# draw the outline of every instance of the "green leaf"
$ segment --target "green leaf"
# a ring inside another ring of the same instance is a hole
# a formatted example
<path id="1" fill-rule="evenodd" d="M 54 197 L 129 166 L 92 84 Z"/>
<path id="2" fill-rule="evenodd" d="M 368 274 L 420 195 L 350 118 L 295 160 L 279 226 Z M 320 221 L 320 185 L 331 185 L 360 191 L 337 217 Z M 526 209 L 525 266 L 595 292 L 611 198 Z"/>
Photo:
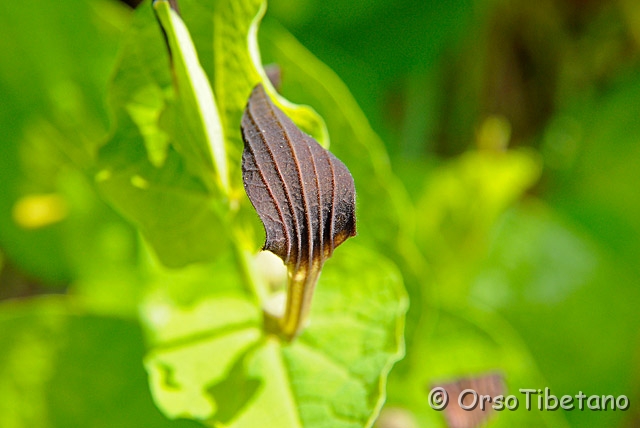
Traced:
<path id="1" fill-rule="evenodd" d="M 169 61 L 157 24 L 143 4 L 125 43 L 121 64 L 115 76 L 112 97 L 118 123 L 110 142 L 101 150 L 96 179 L 103 193 L 141 230 L 165 266 L 176 267 L 190 265 L 180 269 L 152 268 L 158 272 L 143 310 L 152 348 L 145 360 L 156 404 L 170 417 L 188 417 L 233 426 L 321 426 L 329 420 L 332 426 L 370 426 L 384 398 L 384 383 L 392 364 L 401 357 L 403 322 L 407 304 L 400 278 L 393 266 L 366 250 L 346 245 L 328 265 L 320 281 L 310 317 L 310 327 L 291 345 L 265 333 L 263 310 L 257 300 L 264 294 L 252 289 L 254 280 L 244 261 L 244 247 L 252 247 L 251 230 L 243 227 L 242 216 L 248 214 L 248 203 L 240 204 L 237 217 L 230 216 L 228 202 L 214 193 L 176 139 L 182 137 L 178 131 L 188 125 L 179 106 L 168 69 Z M 226 138 L 231 176 L 231 202 L 235 203 L 242 191 L 239 173 L 241 143 L 239 130 L 240 118 L 252 87 L 264 78 L 257 56 L 255 33 L 263 8 L 262 2 L 217 2 L 209 5 L 186 1 L 180 4 L 183 16 L 214 90 Z M 292 107 L 278 99 L 296 123 L 327 142 L 323 122 L 309 109 Z M 234 233 L 235 254 L 226 236 Z M 167 10 L 164 20 L 178 19 Z M 214 264 L 191 263 L 216 259 Z M 318 374 L 322 373 L 323 384 L 318 388 Z M 213 41 L 214 51 L 206 46 Z"/>
<path id="2" fill-rule="evenodd" d="M 145 373 L 141 361 L 144 352 L 142 332 L 134 322 L 84 314 L 65 298 L 55 297 L 25 302 L 11 301 L 0 304 L 0 383 L 0 425 L 5 428 L 89 426 L 99 428 L 115 427 L 130 428 L 147 426 L 160 427 L 196 427 L 200 425 L 192 421 L 171 421 L 162 415 L 154 405 L 148 389 Z"/>
<path id="3" fill-rule="evenodd" d="M 193 262 L 211 260 L 229 243 L 223 225 L 228 208 L 212 184 L 213 171 L 205 166 L 212 161 L 211 156 L 201 154 L 211 138 L 220 143 L 224 136 L 210 134 L 216 131 L 215 118 L 203 118 L 202 114 L 214 114 L 213 98 L 205 101 L 207 94 L 196 95 L 187 88 L 178 94 L 178 104 L 174 100 L 174 89 L 171 82 L 170 63 L 162 33 L 149 5 L 142 5 L 138 10 L 124 43 L 119 67 L 115 74 L 111 94 L 111 102 L 116 112 L 117 122 L 112 138 L 101 150 L 95 178 L 102 193 L 125 217 L 136 225 L 151 244 L 163 263 L 169 266 L 181 266 Z M 181 49 L 189 52 L 190 69 L 186 71 L 186 65 L 177 66 L 178 85 L 190 80 L 188 73 L 197 73 L 198 67 L 188 40 L 181 42 Z M 202 111 L 198 105 L 203 102 L 207 103 L 207 109 Z M 196 79 L 206 87 L 203 74 Z M 189 118 L 198 113 L 199 119 Z M 181 28 L 181 37 L 187 37 Z"/>
<path id="4" fill-rule="evenodd" d="M 228 244 L 228 238 L 221 225 L 221 216 L 216 215 L 216 201 L 212 200 L 204 184 L 199 180 L 188 174 L 186 165 L 178 153 L 169 149 L 163 168 L 157 168 L 150 164 L 145 154 L 130 146 L 120 151 L 114 146 L 107 146 L 101 153 L 101 163 L 104 167 L 96 176 L 101 193 L 118 208 L 125 218 L 132 220 L 155 250 L 158 256 L 165 265 L 177 267 L 193 262 L 211 260 Z M 122 143 L 127 146 L 127 141 L 123 138 Z M 109 149 L 116 149 L 113 154 Z M 115 166 L 124 163 L 121 167 Z"/>
<path id="5" fill-rule="evenodd" d="M 211 161 L 215 164 L 218 180 L 224 194 L 229 194 L 229 182 L 225 143 L 212 89 L 202 68 L 189 33 L 182 20 L 176 11 L 172 10 L 167 0 L 156 0 L 154 6 L 169 44 L 172 65 L 178 94 L 180 117 L 184 118 L 186 131 L 191 131 L 194 135 L 192 139 L 198 144 L 194 144 L 187 138 L 178 138 L 174 140 L 177 148 L 187 159 L 196 163 L 205 169 Z"/>
<path id="6" fill-rule="evenodd" d="M 296 124 L 326 147 L 329 141 L 327 130 L 321 117 L 311 107 L 292 104 L 277 93 L 270 83 L 262 66 L 256 38 L 258 27 L 266 6 L 264 0 L 224 1 L 215 2 L 196 0 L 180 1 L 180 12 L 191 34 L 203 67 L 212 85 L 225 135 L 230 160 L 240 159 L 243 143 L 238 131 L 245 105 L 252 89 L 259 83 L 263 83 L 270 96 L 275 102 Z M 232 187 L 241 187 L 239 162 L 230 161 L 229 165 Z"/>
<path id="7" fill-rule="evenodd" d="M 110 96 L 117 120 L 111 140 L 102 148 L 95 177 L 104 196 L 129 220 L 138 226 L 163 263 L 168 266 L 179 267 L 193 262 L 213 260 L 228 243 L 230 207 L 239 208 L 238 222 L 246 221 L 243 234 L 253 242 L 241 244 L 254 248 L 259 244 L 253 237 L 263 232 L 254 216 L 241 184 L 240 161 L 243 144 L 239 130 L 241 115 L 250 92 L 256 83 L 263 81 L 270 87 L 259 63 L 259 56 L 254 39 L 262 10 L 262 2 L 218 2 L 206 5 L 193 0 L 179 4 L 187 26 L 194 29 L 193 44 L 207 62 L 199 65 L 188 33 L 177 15 L 170 13 L 163 1 L 157 7 L 164 11 L 168 38 L 172 48 L 176 79 L 172 84 L 170 61 L 161 31 L 150 7 L 144 3 L 136 12 L 134 22 L 125 39 L 119 66 L 115 74 Z M 276 95 L 276 100 L 299 126 L 327 142 L 326 130 L 320 117 L 308 107 L 296 107 Z M 231 189 L 227 198 L 210 185 L 212 171 L 206 165 L 208 141 L 212 143 L 215 163 L 228 163 Z M 222 155 L 221 134 L 216 119 L 208 116 L 213 115 L 217 104 L 228 157 L 217 160 Z M 210 93 L 206 77 L 212 82 L 215 98 Z M 215 55 L 210 56 L 210 43 L 215 45 Z M 205 90 L 196 90 L 194 81 Z M 206 30 L 213 24 L 213 32 Z"/>
<path id="8" fill-rule="evenodd" d="M 268 93 L 277 105 L 302 129 L 326 147 L 328 146 L 328 134 L 322 118 L 309 106 L 298 106 L 287 101 L 274 90 L 262 67 L 257 39 L 258 27 L 268 4 L 263 0 L 245 0 L 239 2 L 227 1 L 215 2 L 212 9 L 213 29 L 213 69 L 214 89 L 220 100 L 220 109 L 224 117 L 225 129 L 236 144 L 238 148 L 242 148 L 242 142 L 237 132 L 239 128 L 243 111 L 252 89 L 259 83 L 263 83 Z"/>
<path id="9" fill-rule="evenodd" d="M 233 427 L 277 426 L 282 427 L 370 427 L 383 401 L 385 379 L 392 365 L 403 353 L 402 330 L 407 303 L 398 273 L 387 261 L 364 249 L 347 242 L 326 266 L 318 285 L 308 326 L 294 343 L 284 343 L 274 336 L 264 334 L 262 313 L 245 289 L 239 276 L 233 281 L 227 276 L 224 289 L 211 289 L 208 298 L 188 306 L 178 307 L 171 302 L 166 287 L 179 288 L 182 282 L 219 282 L 221 270 L 192 270 L 190 276 L 167 272 L 157 279 L 156 291 L 150 295 L 143 312 L 152 342 L 152 349 L 145 361 L 150 375 L 152 392 L 159 407 L 170 417 L 185 416 Z"/>

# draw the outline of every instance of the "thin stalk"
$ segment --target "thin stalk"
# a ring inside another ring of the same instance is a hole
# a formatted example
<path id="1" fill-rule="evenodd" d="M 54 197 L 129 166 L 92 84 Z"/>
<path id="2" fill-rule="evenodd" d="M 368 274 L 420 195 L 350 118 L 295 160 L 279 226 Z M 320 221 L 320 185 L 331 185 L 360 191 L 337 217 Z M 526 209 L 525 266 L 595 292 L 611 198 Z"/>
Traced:
<path id="1" fill-rule="evenodd" d="M 296 337 L 303 328 L 308 317 L 310 311 L 313 294 L 321 271 L 322 265 L 319 263 L 315 263 L 310 267 L 306 267 L 301 269 L 296 272 L 290 273 L 290 277 L 287 292 L 287 298 L 284 316 L 280 319 L 279 328 L 282 335 L 286 338 L 290 340 Z"/>

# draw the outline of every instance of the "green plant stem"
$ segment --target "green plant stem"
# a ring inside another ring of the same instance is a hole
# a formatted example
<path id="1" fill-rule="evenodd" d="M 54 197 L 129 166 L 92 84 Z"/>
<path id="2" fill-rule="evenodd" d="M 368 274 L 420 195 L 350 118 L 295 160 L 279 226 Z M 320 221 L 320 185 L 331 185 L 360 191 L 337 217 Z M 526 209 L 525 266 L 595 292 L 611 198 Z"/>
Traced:
<path id="1" fill-rule="evenodd" d="M 311 267 L 301 269 L 295 272 L 290 272 L 290 276 L 287 288 L 287 297 L 285 313 L 279 324 L 280 330 L 283 336 L 290 340 L 294 338 L 300 333 L 308 317 L 310 311 L 313 295 L 322 267 L 322 263 L 314 263 Z"/>

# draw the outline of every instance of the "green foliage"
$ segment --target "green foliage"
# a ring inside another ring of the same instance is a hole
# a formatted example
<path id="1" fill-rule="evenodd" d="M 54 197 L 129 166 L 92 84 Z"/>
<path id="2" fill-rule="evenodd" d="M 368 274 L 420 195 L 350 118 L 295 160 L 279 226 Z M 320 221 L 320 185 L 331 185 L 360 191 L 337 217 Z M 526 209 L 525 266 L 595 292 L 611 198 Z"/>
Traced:
<path id="1" fill-rule="evenodd" d="M 252 253 L 258 250 L 263 232 L 245 196 L 238 175 L 242 145 L 239 135 L 239 118 L 251 88 L 265 77 L 256 48 L 255 35 L 263 5 L 246 1 L 238 11 L 227 2 L 211 4 L 205 13 L 184 14 L 196 29 L 224 19 L 213 34 L 190 33 L 180 17 L 161 0 L 153 6 L 143 5 L 134 15 L 130 29 L 126 33 L 108 98 L 115 114 L 112 132 L 98 152 L 88 157 L 84 164 L 73 162 L 68 167 L 83 172 L 109 203 L 143 235 L 146 244 L 131 248 L 132 263 L 106 267 L 103 272 L 83 267 L 74 280 L 74 289 L 83 304 L 90 312 L 134 316 L 137 305 L 147 335 L 148 355 L 144 357 L 155 402 L 168 418 L 193 418 L 209 425 L 256 426 L 257 421 L 270 420 L 273 426 L 371 426 L 382 405 L 386 375 L 403 353 L 403 319 L 407 304 L 398 270 L 380 255 L 355 244 L 342 247 L 328 265 L 318 285 L 309 327 L 294 343 L 288 344 L 267 333 L 262 308 L 275 299 L 260 271 L 254 269 Z M 301 127 L 328 143 L 325 125 L 313 110 L 276 99 Z M 206 45 L 205 34 L 222 47 L 215 50 L 214 63 L 201 66 L 196 47 Z M 105 302 L 104 286 L 127 298 L 120 302 Z M 199 10 L 203 4 L 184 2 L 181 10 Z M 118 417 L 125 417 L 131 410 L 122 407 Z M 315 379 L 322 372 L 323 384 Z M 92 411 L 89 403 L 81 411 Z"/>
<path id="2" fill-rule="evenodd" d="M 142 7 L 136 15 L 132 27 L 126 35 L 119 65 L 113 80 L 111 101 L 116 111 L 117 126 L 111 139 L 101 150 L 95 179 L 106 198 L 141 230 L 166 265 L 177 267 L 192 262 L 213 260 L 219 248 L 224 248 L 227 237 L 217 212 L 225 210 L 213 195 L 221 196 L 222 177 L 214 181 L 212 145 L 224 146 L 220 125 L 205 128 L 194 116 L 200 116 L 196 93 L 187 83 L 188 79 L 184 61 L 177 64 L 176 85 L 180 85 L 181 92 L 176 94 L 172 82 L 167 49 L 151 7 Z M 209 121 L 218 121 L 210 90 L 201 95 L 202 100 L 208 98 Z M 196 78 L 202 82 L 194 52 L 190 52 Z"/>
<path id="3" fill-rule="evenodd" d="M 401 316 L 406 304 L 399 274 L 393 266 L 376 255 L 356 245 L 344 244 L 342 257 L 328 263 L 317 290 L 311 315 L 311 323 L 299 338 L 290 344 L 280 342 L 276 337 L 263 335 L 261 312 L 235 272 L 227 266 L 226 274 L 219 269 L 193 270 L 178 277 L 170 272 L 154 281 L 158 286 L 144 304 L 143 320 L 151 336 L 151 349 L 146 361 L 156 402 L 170 417 L 185 416 L 236 427 L 251 427 L 264 422 L 271 426 L 364 426 L 381 404 L 380 373 L 386 374 L 400 354 L 398 335 L 402 330 Z M 190 306 L 179 307 L 165 288 L 183 289 L 185 283 L 204 283 L 208 281 L 225 284 Z M 396 301 L 403 302 L 400 306 L 388 304 Z"/>
<path id="4" fill-rule="evenodd" d="M 31 426 L 67 427 L 71 426 L 122 427 L 157 426 L 197 427 L 196 423 L 188 421 L 169 422 L 155 407 L 148 389 L 142 359 L 145 351 L 142 332 L 136 322 L 87 314 L 66 298 L 58 297 L 47 297 L 20 304 L 9 302 L 3 303 L 0 309 L 0 345 L 3 351 L 0 357 L 0 389 L 3 399 L 0 405 L 0 425 L 9 428 Z"/>
<path id="5" fill-rule="evenodd" d="M 581 12 L 557 1 L 472 4 L 465 0 L 452 0 L 436 7 L 417 0 L 345 2 L 262 0 L 179 0 L 180 15 L 164 0 L 143 3 L 134 12 L 108 0 L 29 1 L 0 4 L 0 130 L 0 410 L 0 426 L 8 428 L 90 426 L 103 427 L 372 427 L 386 428 L 402 421 L 419 426 L 445 426 L 443 414 L 428 407 L 428 391 L 435 383 L 495 372 L 503 373 L 508 392 L 521 397 L 520 410 L 495 414 L 487 426 L 632 426 L 637 415 L 638 370 L 640 204 L 637 196 L 639 141 L 638 7 L 626 0 Z M 357 237 L 338 248 L 319 278 L 308 326 L 290 343 L 270 333 L 268 313 L 282 304 L 284 280 L 280 263 L 257 258 L 265 233 L 242 187 L 240 121 L 250 91 L 259 82 L 300 128 L 341 158 L 353 174 L 357 191 Z M 525 411 L 519 389 L 548 387 L 556 394 L 628 395 L 631 411 Z M 283 77 L 277 91 L 268 80 L 262 64 L 277 64 Z"/>

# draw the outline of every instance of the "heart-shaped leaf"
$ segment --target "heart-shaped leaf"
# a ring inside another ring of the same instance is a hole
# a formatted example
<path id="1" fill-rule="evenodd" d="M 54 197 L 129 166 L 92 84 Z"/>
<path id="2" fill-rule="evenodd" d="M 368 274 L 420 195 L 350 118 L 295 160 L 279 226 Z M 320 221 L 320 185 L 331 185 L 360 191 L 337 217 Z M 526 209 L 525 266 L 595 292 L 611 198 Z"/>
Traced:
<path id="1" fill-rule="evenodd" d="M 226 269 L 201 267 L 178 273 L 165 270 L 155 279 L 155 292 L 150 295 L 143 312 L 153 347 L 146 359 L 153 394 L 157 404 L 169 417 L 188 417 L 203 420 L 214 426 L 239 427 L 362 427 L 371 425 L 383 401 L 385 379 L 392 365 L 403 353 L 402 329 L 407 303 L 399 274 L 392 264 L 376 254 L 352 244 L 346 244 L 332 261 L 326 265 L 315 296 L 308 327 L 292 342 L 281 341 L 277 336 L 266 333 L 261 309 L 244 287 L 242 278 L 232 265 L 226 264 Z M 166 290 L 211 283 L 223 285 L 193 306 L 179 307 L 172 300 Z"/>

